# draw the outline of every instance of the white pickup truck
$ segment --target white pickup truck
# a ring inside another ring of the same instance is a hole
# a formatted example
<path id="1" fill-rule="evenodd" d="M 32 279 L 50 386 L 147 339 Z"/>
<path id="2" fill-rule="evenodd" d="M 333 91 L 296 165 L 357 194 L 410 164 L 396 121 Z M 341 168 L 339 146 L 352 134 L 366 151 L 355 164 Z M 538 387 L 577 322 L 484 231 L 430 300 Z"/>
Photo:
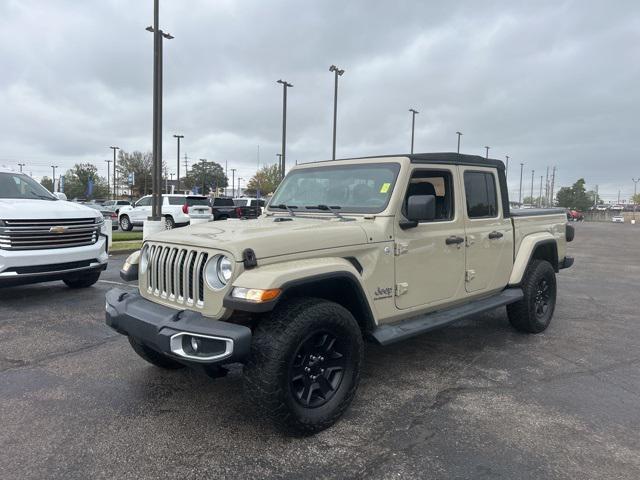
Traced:
<path id="1" fill-rule="evenodd" d="M 61 200 L 49 192 L 30 176 L 0 168 L 0 287 L 56 280 L 63 280 L 70 288 L 81 288 L 93 285 L 99 278 L 101 271 L 106 270 L 108 258 L 108 235 L 103 218 L 99 211 L 77 204 Z"/>

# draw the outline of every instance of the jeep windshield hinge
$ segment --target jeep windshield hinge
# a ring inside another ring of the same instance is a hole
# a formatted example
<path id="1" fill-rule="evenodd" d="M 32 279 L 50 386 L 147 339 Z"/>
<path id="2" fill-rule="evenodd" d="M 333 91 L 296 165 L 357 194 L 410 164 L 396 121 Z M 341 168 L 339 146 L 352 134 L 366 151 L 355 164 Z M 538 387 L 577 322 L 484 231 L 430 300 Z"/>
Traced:
<path id="1" fill-rule="evenodd" d="M 408 283 L 404 282 L 396 284 L 395 289 L 395 296 L 400 296 L 408 292 Z"/>
<path id="2" fill-rule="evenodd" d="M 408 252 L 408 244 L 406 243 L 400 242 L 396 242 L 394 246 L 394 250 L 395 256 L 399 256 Z"/>

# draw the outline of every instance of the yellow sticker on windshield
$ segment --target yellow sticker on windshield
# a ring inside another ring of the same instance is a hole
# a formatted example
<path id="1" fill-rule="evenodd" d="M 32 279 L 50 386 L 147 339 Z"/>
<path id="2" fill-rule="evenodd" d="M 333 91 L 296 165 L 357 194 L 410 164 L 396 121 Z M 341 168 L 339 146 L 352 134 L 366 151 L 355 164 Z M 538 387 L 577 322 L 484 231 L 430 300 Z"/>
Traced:
<path id="1" fill-rule="evenodd" d="M 383 194 L 388 192 L 391 185 L 390 183 L 383 183 L 380 190 L 380 193 L 384 193 Z"/>

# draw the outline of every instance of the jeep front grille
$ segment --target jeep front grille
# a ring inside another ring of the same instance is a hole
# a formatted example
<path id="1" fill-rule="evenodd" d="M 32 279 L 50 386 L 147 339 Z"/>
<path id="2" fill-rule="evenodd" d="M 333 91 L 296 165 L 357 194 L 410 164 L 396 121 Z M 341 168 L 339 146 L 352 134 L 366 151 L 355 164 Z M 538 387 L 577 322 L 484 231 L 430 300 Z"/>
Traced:
<path id="1" fill-rule="evenodd" d="M 68 248 L 95 244 L 99 240 L 100 224 L 96 224 L 95 218 L 80 218 L 82 219 L 42 220 L 4 220 L 4 226 L 0 226 L 0 249 L 9 250 L 34 250 Z"/>
<path id="2" fill-rule="evenodd" d="M 149 245 L 149 260 L 146 278 L 146 288 L 148 293 L 175 303 L 201 307 L 204 305 L 204 270 L 208 257 L 206 252 L 176 247 L 157 245 Z"/>

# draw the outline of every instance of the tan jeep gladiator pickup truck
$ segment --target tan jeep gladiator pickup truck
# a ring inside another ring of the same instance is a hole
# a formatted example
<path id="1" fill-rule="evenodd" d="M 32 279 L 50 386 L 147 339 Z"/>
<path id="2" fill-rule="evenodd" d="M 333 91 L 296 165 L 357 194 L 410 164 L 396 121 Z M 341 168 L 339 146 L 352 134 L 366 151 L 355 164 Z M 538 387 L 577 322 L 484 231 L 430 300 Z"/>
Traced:
<path id="1" fill-rule="evenodd" d="M 290 432 L 313 433 L 330 426 L 342 415 L 355 395 L 363 360 L 363 340 L 388 345 L 491 309 L 506 306 L 510 323 L 521 332 L 538 333 L 548 328 L 556 301 L 556 273 L 574 262 L 566 253 L 566 243 L 573 239 L 573 228 L 567 225 L 565 211 L 557 209 L 510 211 L 504 166 L 500 161 L 453 153 L 431 153 L 340 160 L 299 165 L 289 172 L 259 219 L 208 223 L 156 234 L 128 259 L 120 273 L 125 280 L 138 280 L 139 294 L 116 287 L 106 297 L 106 324 L 127 336 L 137 355 L 161 368 L 198 367 L 211 374 L 223 374 L 225 364 L 243 363 L 245 390 L 265 415 Z"/>

